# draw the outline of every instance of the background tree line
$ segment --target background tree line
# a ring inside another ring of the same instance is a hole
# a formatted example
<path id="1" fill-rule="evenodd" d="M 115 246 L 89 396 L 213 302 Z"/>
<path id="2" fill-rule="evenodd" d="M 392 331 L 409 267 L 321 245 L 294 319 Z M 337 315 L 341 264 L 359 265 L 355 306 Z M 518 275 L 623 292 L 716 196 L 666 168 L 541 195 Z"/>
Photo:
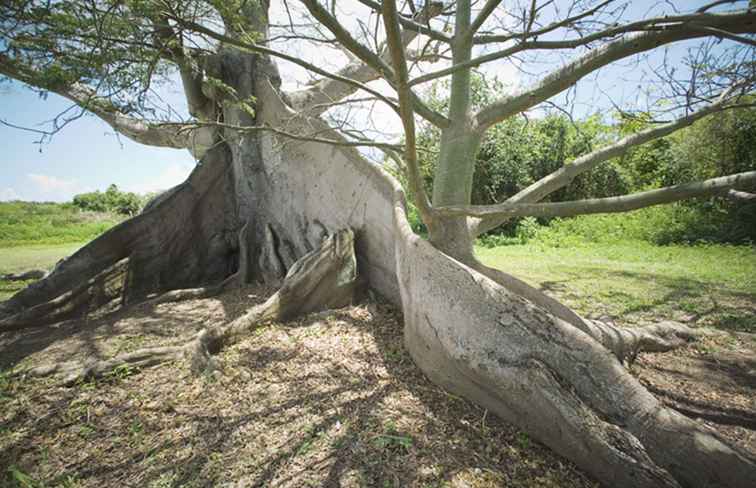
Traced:
<path id="1" fill-rule="evenodd" d="M 631 149 L 620 157 L 606 161 L 592 171 L 577 176 L 573 182 L 544 199 L 553 202 L 615 196 L 756 169 L 756 109 L 745 108 L 728 110 L 700 121 L 671 135 Z M 580 156 L 620 138 L 644 129 L 655 123 L 647 113 L 618 113 L 606 118 L 596 114 L 576 121 L 564 113 L 555 112 L 541 117 L 511 118 L 491 128 L 486 134 L 477 153 L 472 199 L 472 204 L 491 204 L 500 202 Z M 740 243 L 756 242 L 756 202 L 737 202 L 721 197 L 706 199 L 696 199 L 663 206 L 652 207 L 623 215 L 584 216 L 568 219 L 516 219 L 488 233 L 483 240 L 493 244 L 507 242 L 508 238 L 527 239 L 540 231 L 562 234 L 577 234 L 581 237 L 598 240 L 614 237 L 647 240 L 659 244 L 702 241 Z M 439 146 L 440 130 L 427 125 L 418 133 L 419 159 L 424 185 L 430 192 Z M 501 91 L 501 84 L 476 78 L 473 92 L 475 105 L 484 105 Z M 440 109 L 448 102 L 441 85 L 434 88 L 433 104 Z M 425 231 L 417 213 L 413 210 L 412 221 L 416 230 Z"/>
<path id="2" fill-rule="evenodd" d="M 73 205 L 84 211 L 105 212 L 109 212 L 123 215 L 132 216 L 140 212 L 149 201 L 156 196 L 156 193 L 150 193 L 142 195 L 131 192 L 126 192 L 119 189 L 116 184 L 111 184 L 104 193 L 98 190 L 92 192 L 84 193 L 75 195 L 72 201 Z"/>

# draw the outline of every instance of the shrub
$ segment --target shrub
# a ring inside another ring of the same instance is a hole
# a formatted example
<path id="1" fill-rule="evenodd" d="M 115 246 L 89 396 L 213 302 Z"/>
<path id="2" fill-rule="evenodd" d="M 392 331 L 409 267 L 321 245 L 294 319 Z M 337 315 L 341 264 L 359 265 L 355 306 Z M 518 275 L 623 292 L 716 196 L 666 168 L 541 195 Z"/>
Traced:
<path id="1" fill-rule="evenodd" d="M 106 212 L 111 212 L 131 216 L 137 214 L 144 206 L 146 202 L 144 198 L 132 192 L 122 192 L 115 184 L 111 184 L 105 192 L 98 191 L 76 195 L 73 199 L 73 205 L 85 211 Z"/>

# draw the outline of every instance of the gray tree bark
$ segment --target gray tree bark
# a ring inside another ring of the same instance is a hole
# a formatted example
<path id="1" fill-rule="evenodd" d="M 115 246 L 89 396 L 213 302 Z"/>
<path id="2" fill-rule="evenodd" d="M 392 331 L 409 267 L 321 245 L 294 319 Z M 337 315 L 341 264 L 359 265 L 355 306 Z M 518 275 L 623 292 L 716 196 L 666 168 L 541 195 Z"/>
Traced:
<path id="1" fill-rule="evenodd" d="M 665 408 L 625 370 L 621 362 L 629 354 L 612 346 L 613 330 L 589 325 L 565 307 L 545 299 L 538 292 L 475 264 L 469 251 L 469 233 L 464 228 L 450 230 L 445 253 L 411 232 L 400 185 L 378 167 L 364 160 L 355 149 L 316 142 L 291 141 L 269 132 L 222 132 L 187 181 L 146 211 L 102 235 L 61 264 L 48 276 L 1 305 L 0 319 L 20 325 L 23 317 L 39 307 L 50 308 L 22 324 L 29 327 L 51 317 L 58 321 L 64 302 L 78 304 L 72 315 L 86 314 L 106 300 L 120 300 L 124 305 L 173 289 L 187 289 L 222 282 L 230 277 L 284 283 L 276 301 L 286 296 L 286 277 L 294 275 L 329 236 L 346 227 L 354 232 L 355 266 L 342 266 L 345 274 L 325 272 L 307 285 L 297 313 L 309 311 L 315 303 L 337 305 L 349 295 L 349 287 L 342 289 L 356 269 L 371 288 L 388 299 L 404 312 L 406 346 L 417 364 L 433 382 L 466 397 L 525 430 L 608 486 L 756 486 L 756 463 L 719 440 L 706 426 Z M 321 119 L 299 117 L 280 95 L 275 67 L 265 58 L 230 50 L 220 52 L 222 80 L 235 88 L 240 98 L 254 95 L 259 100 L 255 117 L 228 105 L 222 110 L 224 122 L 235 125 L 269 125 L 292 133 L 316 132 L 339 138 Z M 217 344 L 244 332 L 262 311 L 250 311 L 253 317 L 198 338 L 196 358 L 207 358 Z M 74 297 L 92 296 L 97 276 L 121 262 L 126 267 L 116 291 L 101 300 L 88 301 Z M 129 358 L 140 365 L 175 357 L 175 349 Z M 683 339 L 685 334 L 649 334 L 660 341 L 663 335 Z M 81 364 L 63 372 L 81 375 Z M 316 295 L 325 282 L 329 296 Z M 452 237 L 468 235 L 462 243 Z"/>

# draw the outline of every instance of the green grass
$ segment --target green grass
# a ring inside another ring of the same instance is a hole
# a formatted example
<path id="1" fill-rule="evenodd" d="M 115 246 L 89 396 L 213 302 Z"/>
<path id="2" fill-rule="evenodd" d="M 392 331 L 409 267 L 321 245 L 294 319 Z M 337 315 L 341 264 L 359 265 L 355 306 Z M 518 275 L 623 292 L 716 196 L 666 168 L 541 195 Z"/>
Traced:
<path id="1" fill-rule="evenodd" d="M 81 247 L 84 243 L 74 243 L 51 245 L 37 245 L 22 247 L 0 247 L 0 274 L 13 273 L 24 271 L 31 269 L 47 269 L 51 268 L 61 259 L 72 254 Z"/>
<path id="2" fill-rule="evenodd" d="M 84 212 L 70 204 L 23 202 L 0 202 L 0 248 L 34 245 L 70 244 L 86 242 L 96 237 L 123 219 L 123 217 L 108 213 Z"/>
<path id="3" fill-rule="evenodd" d="M 756 332 L 756 250 L 749 246 L 705 245 L 695 246 L 657 246 L 641 240 L 554 248 L 532 240 L 526 244 L 475 249 L 481 260 L 490 266 L 500 268 L 556 296 L 581 313 L 591 317 L 608 316 L 625 323 L 644 323 L 667 319 L 680 320 L 696 320 L 702 324 L 733 330 Z"/>
<path id="4" fill-rule="evenodd" d="M 32 269 L 50 269 L 61 259 L 73 253 L 85 243 L 93 239 L 120 221 L 122 217 L 107 213 L 83 212 L 70 204 L 21 202 L 0 202 L 0 274 L 23 272 Z M 12 282 L 0 280 L 0 300 L 5 300 L 30 282 Z"/>
<path id="5" fill-rule="evenodd" d="M 72 254 L 85 243 L 74 243 L 51 245 L 37 245 L 22 247 L 15 246 L 11 247 L 0 247 L 0 275 L 22 272 L 32 269 L 51 269 L 59 260 Z M 17 291 L 25 287 L 30 282 L 13 282 L 0 280 L 0 301 L 8 298 Z"/>
<path id="6" fill-rule="evenodd" d="M 600 221 L 566 222 L 552 228 L 535 226 L 525 243 L 490 248 L 477 247 L 478 256 L 487 264 L 507 271 L 555 295 L 580 312 L 589 316 L 608 316 L 626 323 L 639 323 L 668 319 L 683 320 L 694 319 L 704 324 L 730 329 L 756 331 L 756 250 L 750 246 L 707 245 L 685 246 L 658 246 L 643 240 L 624 239 L 628 231 L 609 232 L 607 226 L 614 228 L 616 222 L 605 219 Z M 49 269 L 60 259 L 73 253 L 81 246 L 118 222 L 119 218 L 109 214 L 85 213 L 68 204 L 0 202 L 0 274 L 43 268 Z M 0 301 L 5 299 L 29 283 L 0 281 Z M 502 242 L 518 242 L 518 238 L 504 238 Z M 599 240 L 599 244 L 591 244 L 590 239 Z"/>

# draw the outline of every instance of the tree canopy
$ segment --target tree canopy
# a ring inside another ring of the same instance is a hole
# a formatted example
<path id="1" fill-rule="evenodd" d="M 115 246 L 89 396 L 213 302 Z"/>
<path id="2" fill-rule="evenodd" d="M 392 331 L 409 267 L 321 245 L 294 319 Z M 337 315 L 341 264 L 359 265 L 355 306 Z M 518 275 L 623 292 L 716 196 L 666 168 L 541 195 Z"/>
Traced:
<path id="1" fill-rule="evenodd" d="M 418 367 L 433 381 L 516 424 L 608 485 L 628 487 L 755 486 L 756 466 L 752 458 L 722 441 L 705 427 L 664 405 L 624 368 L 642 351 L 667 351 L 685 345 L 697 332 L 683 324 L 661 322 L 635 331 L 583 317 L 541 291 L 475 258 L 473 238 L 517 217 L 546 218 L 621 212 L 710 195 L 750 201 L 756 172 L 728 166 L 721 176 L 711 172 L 675 183 L 656 170 L 665 142 L 653 142 L 699 122 L 751 105 L 756 73 L 756 5 L 742 1 L 661 2 L 639 9 L 636 3 L 616 0 L 458 0 L 451 3 L 378 1 L 156 0 L 11 0 L 0 4 L 0 75 L 66 98 L 138 143 L 189 150 L 201 161 L 187 180 L 149 203 L 144 211 L 100 236 L 59 265 L 47 276 L 0 305 L 0 331 L 16 331 L 79 317 L 110 304 L 155 303 L 210 296 L 255 280 L 281 288 L 267 300 L 231 322 L 209 326 L 179 345 L 147 348 L 103 360 L 56 362 L 23 373 L 40 376 L 61 372 L 68 383 L 127 365 L 143 367 L 188 357 L 195 372 L 211 369 L 216 352 L 260 324 L 350 302 L 361 279 L 402 309 L 404 343 Z M 559 143 L 526 150 L 517 170 L 533 155 L 545 163 L 544 174 L 501 201 L 473 202 L 477 155 L 501 134 L 540 116 L 538 136 Z M 632 117 L 627 130 L 594 142 L 570 135 L 561 119 L 543 116 L 551 110 L 572 115 L 570 103 L 586 84 L 605 90 L 603 74 L 625 63 L 640 76 L 630 106 L 609 95 L 618 112 Z M 549 201 L 550 197 L 607 161 L 624 157 L 637 172 L 638 191 L 627 194 Z M 411 197 L 428 232 L 427 241 L 412 232 L 406 217 L 405 192 L 383 169 L 367 162 L 355 148 L 381 152 L 403 172 Z M 489 97 L 475 94 L 474 72 L 508 64 L 517 68 L 519 81 Z M 153 90 L 158 83 L 181 81 L 186 110 L 167 108 Z M 429 190 L 423 185 L 424 131 L 438 132 Z M 370 124 L 382 108 L 401 137 L 387 137 Z M 448 103 L 437 103 L 427 94 L 431 81 L 448 81 Z M 64 113 L 42 137 L 47 137 L 78 115 Z M 295 84 L 291 72 L 312 77 L 306 84 Z M 706 151 L 715 159 L 730 158 L 727 152 Z M 686 53 L 670 54 L 672 46 L 685 46 Z"/>

